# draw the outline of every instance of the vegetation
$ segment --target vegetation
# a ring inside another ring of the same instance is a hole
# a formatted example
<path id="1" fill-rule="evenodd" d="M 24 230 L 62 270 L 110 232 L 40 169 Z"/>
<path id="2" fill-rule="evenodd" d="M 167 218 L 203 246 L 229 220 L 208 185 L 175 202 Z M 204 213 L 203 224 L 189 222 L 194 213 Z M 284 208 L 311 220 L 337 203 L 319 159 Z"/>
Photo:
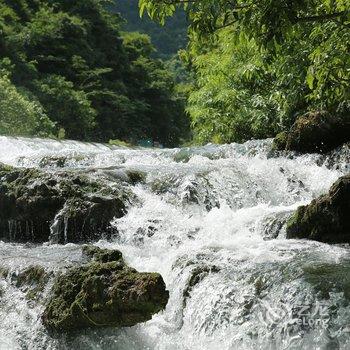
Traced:
<path id="1" fill-rule="evenodd" d="M 187 35 L 187 27 L 188 25 L 184 11 L 176 11 L 171 19 L 163 26 L 146 17 L 140 18 L 138 6 L 139 0 L 116 0 L 114 5 L 110 9 L 115 12 L 119 12 L 126 21 L 123 27 L 127 31 L 136 31 L 148 34 L 151 38 L 153 43 L 157 50 L 156 55 L 163 58 L 168 59 L 177 54 L 178 50 L 185 48 L 188 40 Z"/>
<path id="2" fill-rule="evenodd" d="M 14 0 L 0 0 L 0 134 L 43 135 L 101 141 L 118 140 L 132 144 L 142 140 L 152 140 L 171 147 L 190 137 L 185 107 L 191 120 L 193 137 L 195 143 L 244 141 L 253 138 L 271 137 L 290 128 L 298 116 L 310 112 L 322 111 L 343 118 L 350 117 L 350 0 L 299 0 L 295 1 L 269 0 L 257 1 L 195 0 L 191 1 L 171 0 L 110 1 L 106 0 Z M 187 43 L 187 23 L 190 40 L 187 49 L 173 55 Z M 137 2 L 141 14 L 146 13 L 159 24 L 154 23 L 146 16 L 138 17 Z M 156 45 L 155 49 L 147 34 L 151 35 Z M 120 13 L 129 21 L 122 19 Z"/>
<path id="3" fill-rule="evenodd" d="M 165 309 L 169 298 L 169 293 L 166 289 L 164 281 L 161 275 L 157 273 L 141 273 L 126 265 L 120 251 L 116 250 L 101 249 L 93 246 L 84 246 L 82 249 L 83 255 L 90 260 L 80 266 L 71 267 L 63 274 L 57 276 L 53 284 L 51 294 L 42 316 L 43 323 L 49 330 L 59 332 L 72 332 L 78 330 L 117 327 L 129 327 L 150 320 L 153 315 Z"/>
<path id="4" fill-rule="evenodd" d="M 54 125 L 47 117 L 44 113 L 40 105 L 31 101 L 19 92 L 16 88 L 10 81 L 7 76 L 0 77 L 0 134 L 5 135 L 13 135 L 17 133 L 24 135 L 40 134 L 45 136 L 54 130 Z"/>
<path id="5" fill-rule="evenodd" d="M 108 1 L 102 0 L 10 0 L 0 0 L 0 68 L 1 72 L 0 85 L 0 134 L 35 135 L 52 135 L 83 140 L 107 141 L 112 138 L 132 142 L 145 138 L 151 138 L 169 146 L 176 145 L 187 128 L 186 118 L 183 111 L 183 97 L 177 94 L 173 75 L 160 60 L 151 57 L 154 49 L 147 35 L 135 33 L 120 33 L 121 18 L 107 10 Z"/>
<path id="6" fill-rule="evenodd" d="M 140 13 L 147 12 L 154 19 L 163 23 L 180 8 L 186 11 L 190 22 L 190 44 L 188 50 L 182 57 L 192 71 L 195 81 L 189 95 L 188 110 L 192 120 L 195 141 L 201 143 L 243 141 L 248 139 L 273 136 L 278 132 L 289 128 L 297 116 L 308 111 L 324 110 L 342 117 L 350 117 L 350 0 L 304 0 L 292 1 L 272 0 L 256 1 L 196 0 L 189 2 L 177 0 L 140 0 Z"/>

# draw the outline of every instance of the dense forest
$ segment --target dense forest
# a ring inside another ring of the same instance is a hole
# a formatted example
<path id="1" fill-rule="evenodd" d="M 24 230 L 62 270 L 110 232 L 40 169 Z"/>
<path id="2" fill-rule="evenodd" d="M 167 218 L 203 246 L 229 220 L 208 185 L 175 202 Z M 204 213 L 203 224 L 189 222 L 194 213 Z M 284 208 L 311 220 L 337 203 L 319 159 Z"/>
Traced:
<path id="1" fill-rule="evenodd" d="M 134 143 L 143 138 L 150 138 L 170 147 L 178 144 L 181 137 L 186 134 L 188 125 L 184 112 L 184 98 L 176 89 L 174 76 L 161 60 L 154 58 L 154 49 L 148 35 L 132 32 L 121 32 L 122 18 L 107 9 L 108 1 L 98 0 L 0 0 L 0 135 L 35 135 L 63 137 L 84 140 L 107 141 L 111 139 L 118 139 Z"/>
<path id="2" fill-rule="evenodd" d="M 188 40 L 187 35 L 187 20 L 184 11 L 176 11 L 174 14 L 163 26 L 152 20 L 147 16 L 140 17 L 138 5 L 139 1 L 137 0 L 115 0 L 115 4 L 109 8 L 114 12 L 120 13 L 125 20 L 123 27 L 126 31 L 136 31 L 147 34 L 151 37 L 152 42 L 156 49 L 156 56 L 168 59 L 177 54 L 178 51 L 185 48 Z"/>
<path id="3" fill-rule="evenodd" d="M 273 136 L 281 130 L 288 129 L 298 116 L 308 111 L 323 110 L 345 118 L 350 116 L 350 0 L 300 0 L 296 1 L 268 0 L 261 1 L 251 0 L 237 1 L 215 0 L 198 0 L 187 2 L 175 0 L 141 0 L 140 5 L 141 12 L 148 13 L 155 21 L 164 22 L 179 9 L 185 10 L 190 24 L 190 43 L 187 52 L 183 57 L 193 73 L 194 83 L 189 96 L 187 109 L 191 117 L 195 143 L 243 141 L 252 138 L 261 138 Z"/>
<path id="4" fill-rule="evenodd" d="M 143 139 L 150 139 L 168 146 L 177 145 L 190 138 L 189 123 L 193 143 L 202 144 L 209 142 L 219 143 L 240 142 L 254 138 L 272 137 L 291 126 L 298 116 L 310 111 L 325 111 L 347 119 L 350 109 L 350 0 L 255 1 L 196 0 L 189 2 L 174 0 L 109 1 L 105 0 L 0 0 L 0 133 L 7 135 L 37 135 L 101 141 L 117 139 L 133 143 Z"/>

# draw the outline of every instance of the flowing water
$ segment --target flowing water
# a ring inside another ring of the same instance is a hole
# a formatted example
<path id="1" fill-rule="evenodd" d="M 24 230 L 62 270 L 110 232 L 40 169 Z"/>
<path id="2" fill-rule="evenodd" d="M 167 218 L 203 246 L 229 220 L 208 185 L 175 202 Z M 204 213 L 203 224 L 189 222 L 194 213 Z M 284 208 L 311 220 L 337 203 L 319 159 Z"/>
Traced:
<path id="1" fill-rule="evenodd" d="M 145 182 L 130 186 L 137 199 L 131 204 L 125 216 L 112 222 L 117 232 L 110 240 L 96 242 L 97 246 L 120 249 L 129 265 L 140 271 L 153 271 L 161 273 L 170 292 L 170 299 L 165 311 L 154 316 L 151 321 L 130 328 L 93 330 L 53 337 L 47 333 L 39 321 L 43 307 L 27 300 L 24 293 L 13 285 L 9 279 L 0 279 L 0 349 L 157 349 L 161 350 L 180 349 L 350 349 L 350 248 L 346 245 L 329 245 L 310 241 L 285 239 L 285 222 L 297 207 L 326 192 L 335 180 L 349 171 L 349 147 L 345 146 L 328 156 L 286 154 L 282 156 L 271 152 L 271 140 L 253 141 L 243 144 L 177 149 L 129 149 L 89 143 L 0 137 L 0 162 L 23 167 L 41 167 L 47 171 L 56 171 L 57 166 L 86 171 L 96 177 L 127 169 L 144 173 L 146 177 Z M 80 246 L 75 244 L 57 245 L 53 244 L 33 245 L 13 244 L 0 242 L 0 267 L 6 267 L 15 273 L 30 265 L 41 265 L 50 270 L 57 270 L 79 260 L 81 253 Z"/>

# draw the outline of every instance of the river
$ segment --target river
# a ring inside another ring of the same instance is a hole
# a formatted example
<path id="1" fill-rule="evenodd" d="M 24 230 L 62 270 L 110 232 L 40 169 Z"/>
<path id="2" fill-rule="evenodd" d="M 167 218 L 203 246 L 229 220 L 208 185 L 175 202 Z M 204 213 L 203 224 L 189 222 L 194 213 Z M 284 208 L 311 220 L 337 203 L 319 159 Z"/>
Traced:
<path id="1" fill-rule="evenodd" d="M 41 324 L 42 305 L 27 300 L 24 293 L 8 279 L 0 279 L 0 349 L 56 349 L 127 350 L 156 349 L 160 350 L 193 349 L 243 350 L 318 349 L 350 349 L 350 250 L 348 245 L 331 245 L 305 240 L 285 240 L 285 222 L 297 207 L 328 191 L 329 187 L 342 175 L 349 172 L 349 148 L 345 147 L 327 156 L 315 155 L 276 154 L 271 151 L 271 140 L 251 141 L 244 144 L 216 145 L 177 149 L 129 149 L 99 144 L 68 141 L 0 137 L 0 162 L 21 167 L 40 167 L 49 172 L 56 172 L 58 163 L 42 160 L 62 158 L 59 169 L 92 170 L 90 175 L 96 177 L 100 174 L 118 172 L 124 169 L 141 172 L 145 175 L 145 182 L 129 186 L 137 199 L 130 203 L 126 216 L 111 221 L 117 232 L 110 240 L 100 240 L 94 244 L 103 247 L 120 249 L 129 265 L 140 271 L 161 273 L 170 292 L 170 299 L 165 311 L 154 316 L 151 321 L 126 329 L 91 330 L 75 334 L 56 336 L 49 335 Z M 43 265 L 46 269 L 57 270 L 80 260 L 81 245 L 70 243 L 63 245 L 45 243 L 41 245 L 6 243 L 0 239 L 0 267 L 7 267 L 14 273 L 30 265 Z"/>

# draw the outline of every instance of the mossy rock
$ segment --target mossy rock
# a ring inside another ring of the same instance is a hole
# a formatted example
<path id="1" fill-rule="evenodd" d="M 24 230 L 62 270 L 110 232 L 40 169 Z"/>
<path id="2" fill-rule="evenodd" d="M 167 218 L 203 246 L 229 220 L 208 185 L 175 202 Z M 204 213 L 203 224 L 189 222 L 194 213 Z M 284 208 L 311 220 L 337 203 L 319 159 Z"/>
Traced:
<path id="1" fill-rule="evenodd" d="M 350 243 L 350 175 L 346 175 L 337 180 L 332 186 L 328 194 L 322 196 L 312 201 L 309 205 L 299 207 L 295 213 L 287 223 L 287 238 L 307 238 L 313 240 L 329 243 Z"/>
<path id="2" fill-rule="evenodd" d="M 7 173 L 13 170 L 14 168 L 12 166 L 8 165 L 5 164 L 0 162 L 0 173 Z"/>
<path id="3" fill-rule="evenodd" d="M 130 182 L 131 183 L 135 185 L 136 184 L 140 183 L 144 183 L 146 179 L 146 173 L 140 171 L 132 170 L 127 170 L 126 173 Z"/>
<path id="4" fill-rule="evenodd" d="M 95 246 L 89 245 L 85 245 L 82 249 L 83 254 L 87 259 L 97 261 L 103 263 L 111 262 L 116 261 L 122 261 L 122 253 L 118 250 L 116 250 L 102 249 Z"/>
<path id="5" fill-rule="evenodd" d="M 84 157 L 81 155 L 72 155 L 70 156 L 46 156 L 42 158 L 38 164 L 40 168 L 63 168 L 73 162 L 80 162 L 84 160 Z"/>
<path id="6" fill-rule="evenodd" d="M 168 301 L 169 295 L 162 277 L 156 273 L 140 273 L 126 265 L 120 252 L 115 250 L 104 250 L 94 247 L 84 247 L 83 252 L 86 258 L 91 260 L 79 267 L 73 267 L 63 274 L 57 277 L 53 286 L 51 296 L 42 317 L 44 325 L 51 331 L 66 332 L 88 328 L 119 327 L 132 326 L 136 324 L 150 320 L 154 314 L 164 309 Z"/>
<path id="7" fill-rule="evenodd" d="M 54 167 L 63 168 L 66 164 L 68 158 L 64 156 L 47 156 L 43 158 L 42 158 L 39 163 L 39 167 L 43 168 L 48 167 Z"/>
<path id="8" fill-rule="evenodd" d="M 89 240 L 98 239 L 104 234 L 109 235 L 112 231 L 109 222 L 115 217 L 119 218 L 125 214 L 126 210 L 125 204 L 131 195 L 121 183 L 113 182 L 113 186 L 103 180 L 98 180 L 88 177 L 87 174 L 70 171 L 60 171 L 55 173 L 47 172 L 37 169 L 18 169 L 14 168 L 2 173 L 0 177 L 0 239 L 18 242 L 41 242 L 48 241 L 51 237 L 56 243 L 69 242 L 79 242 Z"/>
<path id="9" fill-rule="evenodd" d="M 0 278 L 5 279 L 8 277 L 9 273 L 9 268 L 0 266 Z"/>
<path id="10" fill-rule="evenodd" d="M 273 149 L 276 150 L 281 150 L 281 151 L 286 149 L 287 144 L 287 140 L 288 136 L 287 132 L 284 131 L 276 135 L 276 136 L 273 141 Z"/>
<path id="11" fill-rule="evenodd" d="M 47 272 L 42 266 L 37 265 L 33 265 L 20 272 L 16 275 L 13 275 L 12 278 L 15 283 L 16 287 L 22 289 L 26 294 L 26 298 L 32 300 L 36 300 L 41 297 L 44 290 L 49 280 L 51 273 Z"/>
<path id="12" fill-rule="evenodd" d="M 297 118 L 295 122 L 289 131 L 278 134 L 274 140 L 274 148 L 280 150 L 296 151 L 303 153 L 325 153 L 337 147 L 350 140 L 350 117 L 341 117 L 330 114 L 324 111 L 317 111 L 308 113 Z"/>

